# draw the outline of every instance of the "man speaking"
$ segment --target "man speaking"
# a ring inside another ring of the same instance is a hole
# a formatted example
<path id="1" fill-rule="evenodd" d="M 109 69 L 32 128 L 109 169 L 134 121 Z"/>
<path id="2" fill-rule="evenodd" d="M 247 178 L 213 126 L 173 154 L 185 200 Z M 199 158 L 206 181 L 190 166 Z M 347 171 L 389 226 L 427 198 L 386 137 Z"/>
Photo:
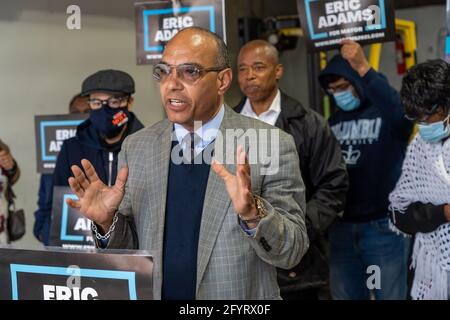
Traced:
<path id="1" fill-rule="evenodd" d="M 308 242 L 304 220 L 305 210 L 304 186 L 300 174 L 298 157 L 292 137 L 267 124 L 240 115 L 224 105 L 224 95 L 231 85 L 232 77 L 226 45 L 218 36 L 202 28 L 193 27 L 182 30 L 166 45 L 161 62 L 154 66 L 153 76 L 159 82 L 162 101 L 168 118 L 127 138 L 123 145 L 119 161 L 120 170 L 115 185 L 109 188 L 100 181 L 92 165 L 86 160 L 81 161 L 83 169 L 72 166 L 74 177 L 69 178 L 69 184 L 80 200 L 67 202 L 70 206 L 77 209 L 94 222 L 93 229 L 98 246 L 116 249 L 136 249 L 151 250 L 154 254 L 153 288 L 155 299 L 280 299 L 276 267 L 288 269 L 298 264 L 308 247 Z M 251 161 L 252 149 L 261 145 L 262 149 L 269 147 L 278 151 L 272 157 L 278 157 L 276 170 L 266 172 L 267 163 Z M 247 146 L 234 147 L 236 140 L 254 129 L 257 140 L 250 141 Z M 261 132 L 268 132 L 279 139 L 263 139 Z M 220 161 L 230 156 L 234 161 Z M 230 138 L 229 133 L 241 132 Z M 208 154 L 214 160 L 208 161 Z M 182 162 L 178 156 L 182 152 Z"/>

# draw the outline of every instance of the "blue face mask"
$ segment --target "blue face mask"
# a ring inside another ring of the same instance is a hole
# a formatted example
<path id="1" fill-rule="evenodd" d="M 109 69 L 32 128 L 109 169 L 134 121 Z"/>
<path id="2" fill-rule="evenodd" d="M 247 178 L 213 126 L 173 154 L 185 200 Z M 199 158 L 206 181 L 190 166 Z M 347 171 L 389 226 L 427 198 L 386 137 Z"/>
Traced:
<path id="1" fill-rule="evenodd" d="M 431 143 L 437 143 L 448 137 L 450 134 L 449 117 L 448 117 L 442 121 L 436 122 L 431 124 L 423 125 L 419 124 L 418 126 L 420 135 L 424 141 Z"/>
<path id="2" fill-rule="evenodd" d="M 360 99 L 354 96 L 351 89 L 345 91 L 336 93 L 333 95 L 335 100 L 338 107 L 344 111 L 351 111 L 357 109 L 360 105 Z"/>

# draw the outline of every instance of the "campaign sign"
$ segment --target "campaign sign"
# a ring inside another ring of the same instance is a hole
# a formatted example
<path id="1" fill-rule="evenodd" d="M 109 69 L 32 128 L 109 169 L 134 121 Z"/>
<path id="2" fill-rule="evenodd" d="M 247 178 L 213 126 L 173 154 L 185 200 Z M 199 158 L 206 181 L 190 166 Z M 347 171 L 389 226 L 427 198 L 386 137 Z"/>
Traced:
<path id="1" fill-rule="evenodd" d="M 340 47 L 340 42 L 344 39 L 351 39 L 362 44 L 385 42 L 395 40 L 395 20 L 394 1 L 390 0 L 297 0 L 298 9 L 302 28 L 306 37 L 307 46 L 309 51 L 323 51 L 335 49 Z"/>
<path id="2" fill-rule="evenodd" d="M 154 64 L 160 61 L 162 57 L 162 53 L 166 44 L 177 32 L 186 27 L 197 26 L 207 29 L 217 34 L 225 41 L 225 21 L 224 0 L 185 0 L 181 1 L 157 1 L 135 4 L 136 32 L 137 65 Z"/>
<path id="3" fill-rule="evenodd" d="M 121 251 L 111 250 L 93 251 L 41 250 L 22 250 L 0 247 L 0 289 L 0 300 L 149 300 L 153 299 L 152 286 L 152 279 L 153 261 L 151 255 L 145 251 Z"/>
<path id="4" fill-rule="evenodd" d="M 91 226 L 91 221 L 83 216 L 78 210 L 72 208 L 67 204 L 66 200 L 70 198 L 76 200 L 77 200 L 77 196 L 73 193 L 69 187 L 55 186 L 53 190 L 52 221 L 49 242 L 50 246 L 58 246 L 67 249 L 85 249 L 94 248 L 95 246 L 92 235 Z"/>
<path id="5" fill-rule="evenodd" d="M 69 138 L 75 136 L 77 126 L 86 119 L 87 119 L 88 115 L 82 114 L 69 114 L 65 115 L 39 115 L 35 116 L 35 130 L 37 157 L 37 173 L 52 173 L 55 167 L 57 156 L 64 141 Z"/>

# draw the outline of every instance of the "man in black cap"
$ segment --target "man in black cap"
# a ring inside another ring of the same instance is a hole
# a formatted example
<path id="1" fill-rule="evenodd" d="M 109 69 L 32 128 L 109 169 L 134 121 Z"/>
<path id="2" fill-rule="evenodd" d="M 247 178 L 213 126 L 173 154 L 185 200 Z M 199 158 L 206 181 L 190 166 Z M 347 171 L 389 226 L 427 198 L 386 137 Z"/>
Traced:
<path id="1" fill-rule="evenodd" d="M 130 75 L 122 71 L 114 70 L 103 70 L 95 73 L 84 80 L 81 95 L 87 97 L 90 108 L 90 117 L 77 127 L 76 136 L 64 141 L 57 159 L 53 181 L 55 186 L 68 186 L 68 178 L 72 176 L 71 165 L 81 165 L 81 159 L 88 159 L 94 166 L 100 178 L 105 184 L 112 185 L 116 179 L 117 171 L 117 162 L 122 143 L 127 136 L 143 128 L 142 124 L 131 111 L 134 100 L 132 95 L 135 91 L 134 81 Z"/>

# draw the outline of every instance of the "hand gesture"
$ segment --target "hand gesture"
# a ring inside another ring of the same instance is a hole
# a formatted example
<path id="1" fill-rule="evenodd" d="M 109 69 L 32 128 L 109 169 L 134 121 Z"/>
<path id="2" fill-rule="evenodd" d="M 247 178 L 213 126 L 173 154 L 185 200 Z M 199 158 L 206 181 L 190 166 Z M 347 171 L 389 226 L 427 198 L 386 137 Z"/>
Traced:
<path id="1" fill-rule="evenodd" d="M 75 177 L 70 177 L 68 181 L 71 188 L 79 200 L 67 199 L 67 204 L 71 207 L 77 209 L 87 218 L 91 220 L 101 227 L 103 231 L 107 231 L 111 225 L 114 215 L 120 204 L 123 198 L 126 181 L 128 177 L 128 168 L 124 167 L 119 170 L 115 185 L 108 187 L 100 180 L 92 164 L 84 158 L 81 163 L 86 174 L 76 165 L 70 167 Z"/>
<path id="2" fill-rule="evenodd" d="M 241 218 L 248 218 L 255 217 L 257 213 L 255 202 L 252 193 L 250 173 L 250 167 L 248 161 L 248 159 L 242 146 L 238 146 L 236 154 L 237 163 L 236 168 L 236 175 L 231 174 L 225 167 L 216 160 L 213 160 L 212 167 L 216 174 L 222 178 L 226 186 L 227 191 L 231 199 L 235 211 Z"/>
<path id="3" fill-rule="evenodd" d="M 354 70 L 358 72 L 361 77 L 364 77 L 371 67 L 365 56 L 363 48 L 356 42 L 352 40 L 346 39 L 341 41 L 341 53 L 342 57 L 348 61 Z"/>

